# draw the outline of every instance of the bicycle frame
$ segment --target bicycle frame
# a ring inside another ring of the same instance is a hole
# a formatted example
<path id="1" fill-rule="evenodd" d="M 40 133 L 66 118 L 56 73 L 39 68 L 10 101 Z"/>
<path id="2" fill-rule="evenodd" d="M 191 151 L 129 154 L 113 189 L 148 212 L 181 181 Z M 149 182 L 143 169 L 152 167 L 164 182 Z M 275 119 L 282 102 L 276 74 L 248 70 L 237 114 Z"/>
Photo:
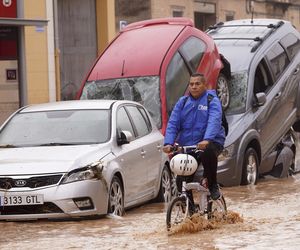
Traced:
<path id="1" fill-rule="evenodd" d="M 181 179 L 182 183 L 181 194 L 174 198 L 168 205 L 166 220 L 168 230 L 173 226 L 183 221 L 183 219 L 193 215 L 194 213 L 198 213 L 202 216 L 207 215 L 207 219 L 213 218 L 213 211 L 219 211 L 225 215 L 227 210 L 225 199 L 222 193 L 219 199 L 213 201 L 210 197 L 210 191 L 209 191 L 206 178 L 202 178 L 199 182 L 189 182 L 184 178 Z M 199 202 L 190 201 L 192 199 L 188 196 L 189 191 L 197 191 L 199 195 Z M 196 146 L 189 146 L 187 147 L 181 147 L 181 153 L 188 154 L 187 149 L 196 149 Z M 192 208 L 190 206 L 192 203 L 196 206 Z M 182 175 L 183 177 L 187 177 L 192 175 Z"/>
<path id="2" fill-rule="evenodd" d="M 187 194 L 187 191 L 191 191 L 195 190 L 199 192 L 199 203 L 198 203 L 194 205 L 198 205 L 198 212 L 203 213 L 203 214 L 207 212 L 206 209 L 207 209 L 208 197 L 210 194 L 209 190 L 198 182 L 192 182 L 186 183 L 188 182 L 184 181 L 182 183 L 182 189 L 181 196 L 183 196 L 186 200 L 187 207 L 186 216 L 188 215 L 188 211 L 190 210 L 190 206 L 191 202 L 190 199 Z"/>
<path id="3" fill-rule="evenodd" d="M 207 180 L 208 179 L 204 178 L 199 181 L 201 182 L 191 182 L 187 183 L 186 181 L 182 181 L 182 186 L 181 195 L 179 196 L 184 196 L 185 200 L 186 198 L 187 207 L 186 216 L 190 208 L 190 199 L 187 194 L 187 191 L 191 191 L 195 190 L 195 191 L 199 192 L 199 202 L 200 203 L 194 204 L 199 206 L 197 211 L 204 214 L 208 212 L 207 211 L 208 202 L 214 202 L 211 200 L 209 201 L 210 192 L 207 186 Z M 174 151 L 177 150 L 177 153 L 180 149 L 184 154 L 189 154 L 188 150 L 196 150 L 202 152 L 203 152 L 203 150 L 199 150 L 196 145 L 192 145 L 194 146 L 188 146 L 176 147 Z M 204 180 L 206 180 L 206 184 L 202 184 Z M 216 202 L 218 201 L 213 201 Z"/>

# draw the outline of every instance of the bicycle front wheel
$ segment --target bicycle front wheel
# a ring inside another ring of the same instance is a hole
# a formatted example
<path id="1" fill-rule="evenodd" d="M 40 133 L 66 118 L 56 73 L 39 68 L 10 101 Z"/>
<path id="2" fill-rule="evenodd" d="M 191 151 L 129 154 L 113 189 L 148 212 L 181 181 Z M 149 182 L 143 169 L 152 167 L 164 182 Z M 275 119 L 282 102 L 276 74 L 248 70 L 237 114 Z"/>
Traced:
<path id="1" fill-rule="evenodd" d="M 218 218 L 223 219 L 225 218 L 227 212 L 227 208 L 224 196 L 222 195 L 219 199 L 215 200 L 209 200 L 208 203 L 207 211 L 208 213 L 208 219 Z"/>
<path id="2" fill-rule="evenodd" d="M 185 197 L 176 197 L 169 203 L 168 207 L 167 212 L 166 222 L 168 231 L 172 227 L 179 224 L 180 223 L 187 217 L 188 213 L 188 209 L 186 199 Z"/>

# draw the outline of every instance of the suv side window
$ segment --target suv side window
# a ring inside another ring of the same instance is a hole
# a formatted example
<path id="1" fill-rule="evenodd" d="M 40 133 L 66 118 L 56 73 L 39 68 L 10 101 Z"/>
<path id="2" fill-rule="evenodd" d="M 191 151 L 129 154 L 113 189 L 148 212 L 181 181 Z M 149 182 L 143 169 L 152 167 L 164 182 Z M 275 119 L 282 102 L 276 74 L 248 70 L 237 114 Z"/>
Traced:
<path id="1" fill-rule="evenodd" d="M 132 135 L 134 139 L 135 138 L 135 134 L 131 123 L 126 111 L 123 106 L 118 110 L 117 115 L 117 125 L 118 133 L 123 130 L 130 131 Z"/>
<path id="2" fill-rule="evenodd" d="M 281 47 L 279 43 L 277 43 L 271 47 L 271 49 L 267 52 L 266 56 L 270 63 L 270 66 L 272 71 L 274 75 L 275 81 L 276 81 L 285 69 L 289 63 L 289 60 L 287 55 L 283 48 Z"/>
<path id="3" fill-rule="evenodd" d="M 179 52 L 176 52 L 171 61 L 168 67 L 166 75 L 166 91 L 167 111 L 169 115 L 170 115 L 173 108 L 179 97 L 183 95 L 186 89 L 187 85 L 189 81 L 190 75 L 188 68 Z"/>
<path id="4" fill-rule="evenodd" d="M 195 37 L 190 37 L 192 38 L 187 39 L 184 43 L 179 49 L 179 51 L 183 56 L 187 62 L 191 67 L 191 68 L 194 73 L 197 69 L 204 52 L 206 48 L 205 43 L 201 40 Z"/>
<path id="5" fill-rule="evenodd" d="M 133 106 L 126 106 L 126 108 L 128 111 L 136 129 L 137 133 L 137 137 L 141 137 L 146 135 L 150 133 L 150 129 L 144 117 L 137 107 Z"/>
<path id="6" fill-rule="evenodd" d="M 291 61 L 297 53 L 300 49 L 300 41 L 294 34 L 290 33 L 281 39 L 281 44 L 285 47 L 290 58 Z"/>
<path id="7" fill-rule="evenodd" d="M 273 84 L 273 81 L 271 77 L 269 69 L 267 66 L 265 59 L 262 59 L 256 69 L 255 73 L 254 86 L 254 94 L 261 92 L 263 92 L 267 93 Z"/>

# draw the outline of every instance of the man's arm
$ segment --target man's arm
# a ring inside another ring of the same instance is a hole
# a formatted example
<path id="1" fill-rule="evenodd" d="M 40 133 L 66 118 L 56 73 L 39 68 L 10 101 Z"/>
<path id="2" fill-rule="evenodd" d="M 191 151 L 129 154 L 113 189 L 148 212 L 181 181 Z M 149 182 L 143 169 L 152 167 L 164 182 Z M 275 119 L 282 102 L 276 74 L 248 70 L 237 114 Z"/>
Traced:
<path id="1" fill-rule="evenodd" d="M 220 131 L 222 124 L 222 108 L 220 100 L 215 96 L 210 102 L 208 105 L 209 105 L 208 110 L 208 117 L 209 115 L 206 131 L 204 136 L 204 140 L 209 141 L 213 140 L 218 134 Z"/>

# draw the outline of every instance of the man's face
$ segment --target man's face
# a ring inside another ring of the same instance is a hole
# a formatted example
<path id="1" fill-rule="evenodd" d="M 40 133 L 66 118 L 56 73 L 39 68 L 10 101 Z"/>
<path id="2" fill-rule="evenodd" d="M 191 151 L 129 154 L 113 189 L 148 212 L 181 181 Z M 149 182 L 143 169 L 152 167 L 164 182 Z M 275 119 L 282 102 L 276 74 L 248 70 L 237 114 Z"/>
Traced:
<path id="1" fill-rule="evenodd" d="M 190 78 L 189 87 L 189 91 L 192 96 L 192 97 L 197 98 L 201 96 L 206 90 L 207 89 L 207 85 L 205 80 L 204 78 L 200 76 L 195 76 L 197 77 L 192 77 Z"/>

